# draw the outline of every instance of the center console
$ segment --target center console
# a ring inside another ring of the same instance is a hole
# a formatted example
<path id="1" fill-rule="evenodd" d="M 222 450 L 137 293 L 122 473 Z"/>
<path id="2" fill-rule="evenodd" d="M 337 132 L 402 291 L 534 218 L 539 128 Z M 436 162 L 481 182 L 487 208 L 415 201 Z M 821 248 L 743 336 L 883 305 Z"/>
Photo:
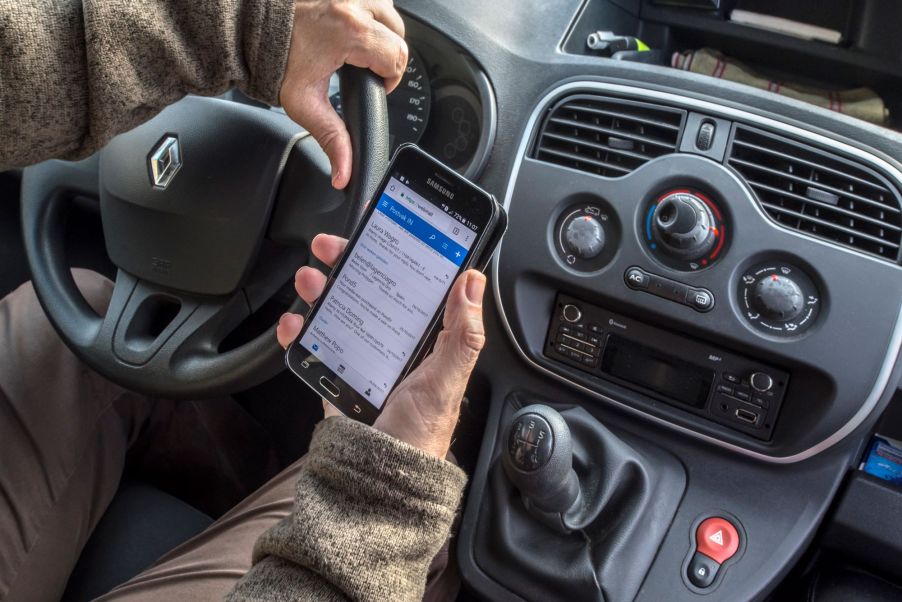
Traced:
<path id="1" fill-rule="evenodd" d="M 871 413 L 889 378 L 902 338 L 899 267 L 902 226 L 902 173 L 878 156 L 817 134 L 730 107 L 628 85 L 573 80 L 550 91 L 535 109 L 522 138 L 506 199 L 511 231 L 495 259 L 495 296 L 515 349 L 530 366 L 605 404 L 614 405 L 666 427 L 766 462 L 791 463 L 813 456 L 841 440 Z"/>

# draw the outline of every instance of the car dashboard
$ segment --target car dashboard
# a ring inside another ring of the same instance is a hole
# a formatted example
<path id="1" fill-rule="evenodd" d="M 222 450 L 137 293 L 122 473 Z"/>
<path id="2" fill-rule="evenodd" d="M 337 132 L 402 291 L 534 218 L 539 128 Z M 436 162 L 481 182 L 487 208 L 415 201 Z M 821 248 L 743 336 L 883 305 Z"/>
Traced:
<path id="1" fill-rule="evenodd" d="M 857 464 L 879 418 L 898 391 L 902 318 L 900 252 L 902 238 L 902 137 L 896 132 L 746 86 L 639 61 L 603 59 L 582 51 L 587 18 L 622 26 L 645 10 L 655 19 L 673 16 L 662 39 L 682 39 L 694 31 L 699 41 L 737 48 L 747 35 L 751 50 L 771 43 L 767 35 L 712 32 L 674 9 L 638 2 L 483 3 L 467 0 L 455 3 L 397 2 L 408 19 L 411 42 L 436 84 L 422 145 L 441 157 L 453 137 L 455 107 L 436 110 L 443 70 L 430 46 L 451 45 L 470 74 L 464 87 L 478 100 L 485 155 L 456 166 L 502 199 L 511 223 L 491 267 L 493 298 L 487 310 L 488 343 L 467 398 L 485 408 L 486 424 L 465 505 L 457 552 L 466 587 L 486 599 L 548 599 L 543 586 L 561 577 L 554 560 L 531 565 L 527 554 L 500 549 L 519 541 L 496 525 L 520 523 L 515 490 L 504 489 L 501 476 L 509 425 L 524 404 L 540 402 L 566 413 L 578 408 L 647 455 L 675 460 L 671 492 L 677 507 L 657 515 L 662 532 L 649 528 L 649 550 L 629 566 L 641 574 L 621 587 L 602 584 L 606 564 L 595 547 L 569 565 L 576 581 L 581 561 L 593 564 L 596 583 L 571 595 L 568 581 L 549 591 L 579 599 L 644 600 L 759 599 L 771 593 L 811 545 Z M 698 528 L 710 517 L 722 517 L 736 527 L 741 544 L 705 588 L 691 580 Z M 537 556 L 569 553 L 574 540 L 538 529 L 528 541 Z M 639 20 L 638 31 L 653 36 L 657 25 Z M 601 445 L 595 461 L 607 462 Z M 772 50 L 788 43 L 775 37 Z M 797 64 L 811 64 L 803 51 Z"/>

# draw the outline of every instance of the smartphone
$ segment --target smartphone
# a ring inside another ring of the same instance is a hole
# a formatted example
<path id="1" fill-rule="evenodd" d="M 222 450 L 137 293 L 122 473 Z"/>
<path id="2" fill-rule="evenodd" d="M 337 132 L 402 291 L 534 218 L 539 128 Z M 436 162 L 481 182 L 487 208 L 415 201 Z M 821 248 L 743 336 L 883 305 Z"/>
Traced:
<path id="1" fill-rule="evenodd" d="M 400 146 L 338 264 L 333 268 L 322 295 L 306 317 L 302 331 L 287 351 L 286 362 L 291 371 L 344 414 L 371 425 L 376 420 L 391 392 L 431 345 L 450 289 L 457 277 L 484 257 L 486 241 L 496 244 L 499 236 L 492 236 L 503 210 L 494 197 L 414 145 L 408 144 Z"/>

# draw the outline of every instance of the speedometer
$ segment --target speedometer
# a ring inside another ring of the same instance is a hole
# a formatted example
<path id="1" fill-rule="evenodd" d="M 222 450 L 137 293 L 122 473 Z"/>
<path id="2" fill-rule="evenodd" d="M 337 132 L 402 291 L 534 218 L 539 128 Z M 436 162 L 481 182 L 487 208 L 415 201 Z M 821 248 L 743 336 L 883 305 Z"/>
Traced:
<path id="1" fill-rule="evenodd" d="M 428 74 L 423 61 L 417 52 L 411 48 L 409 52 L 409 61 L 403 79 L 397 87 L 387 98 L 388 104 L 390 139 L 390 147 L 393 151 L 401 144 L 409 142 L 418 143 L 427 126 L 431 103 L 431 91 Z"/>

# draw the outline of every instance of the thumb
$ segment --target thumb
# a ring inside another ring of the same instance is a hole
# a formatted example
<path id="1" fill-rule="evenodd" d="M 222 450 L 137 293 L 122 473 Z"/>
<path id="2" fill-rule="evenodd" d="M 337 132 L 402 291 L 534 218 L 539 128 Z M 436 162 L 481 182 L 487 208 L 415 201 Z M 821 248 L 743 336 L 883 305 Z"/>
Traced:
<path id="1" fill-rule="evenodd" d="M 443 330 L 436 345 L 434 355 L 441 358 L 440 364 L 453 367 L 446 372 L 453 377 L 467 379 L 485 342 L 485 335 L 482 312 L 482 303 L 487 278 L 478 270 L 469 270 L 457 279 L 449 295 L 444 316 Z"/>
<path id="2" fill-rule="evenodd" d="M 319 86 L 309 88 L 301 94 L 283 102 L 283 106 L 290 117 L 310 132 L 328 156 L 331 164 L 331 183 L 337 189 L 343 189 L 348 183 L 350 178 L 352 153 L 350 137 L 344 122 L 331 105 L 327 96 L 327 81 L 325 87 Z"/>

